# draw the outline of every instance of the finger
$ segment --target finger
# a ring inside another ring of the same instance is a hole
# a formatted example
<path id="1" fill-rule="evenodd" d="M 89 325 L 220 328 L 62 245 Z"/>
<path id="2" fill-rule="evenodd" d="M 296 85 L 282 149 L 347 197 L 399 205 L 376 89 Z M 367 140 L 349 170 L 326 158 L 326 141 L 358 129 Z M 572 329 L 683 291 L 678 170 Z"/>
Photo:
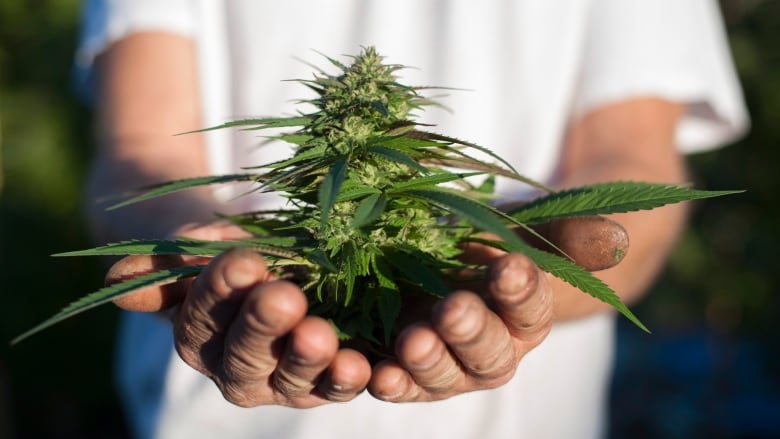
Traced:
<path id="1" fill-rule="evenodd" d="M 287 395 L 277 391 L 272 375 L 282 361 L 291 362 L 282 358 L 293 356 L 301 358 L 301 362 L 309 361 L 316 362 L 320 359 L 310 357 L 311 352 L 307 351 L 307 339 L 317 338 L 322 328 L 304 321 L 307 306 L 306 297 L 296 285 L 285 281 L 274 281 L 261 284 L 254 288 L 246 298 L 224 340 L 223 355 L 219 370 L 214 379 L 227 400 L 240 406 L 247 407 L 270 403 L 292 405 Z M 291 331 L 295 331 L 295 335 L 290 335 L 289 349 L 285 344 Z M 314 357 L 318 354 L 315 347 Z M 327 331 L 333 332 L 328 326 Z M 321 337 L 316 341 L 323 341 Z"/>
<path id="2" fill-rule="evenodd" d="M 434 320 L 434 325 L 420 324 L 405 329 L 399 336 L 396 347 L 398 360 L 381 363 L 375 367 L 369 389 L 374 396 L 385 401 L 400 402 L 441 400 L 462 392 L 494 387 L 507 381 L 511 377 L 516 363 L 513 346 L 507 341 L 510 337 L 498 318 L 492 315 L 497 328 L 485 323 L 490 312 L 475 294 L 464 292 L 457 292 L 449 296 L 438 309 L 453 326 L 459 326 L 453 322 L 461 317 L 471 321 L 465 328 L 443 328 L 449 340 L 441 335 L 438 326 L 448 325 Z M 494 330 L 503 335 L 504 345 L 493 343 L 496 338 L 486 332 Z M 460 329 L 465 329 L 468 340 L 458 340 Z M 472 305 L 477 308 L 477 312 L 471 312 Z"/>
<path id="3" fill-rule="evenodd" d="M 286 348 L 276 369 L 273 374 L 272 381 L 276 390 L 289 399 L 301 398 L 310 395 L 312 391 L 319 383 L 321 376 L 336 355 L 339 344 L 337 335 L 328 322 L 322 318 L 310 316 L 303 319 L 290 333 Z"/>
<path id="4" fill-rule="evenodd" d="M 219 256 L 200 274 L 192 285 L 179 309 L 174 321 L 174 334 L 176 347 L 182 359 L 195 369 L 210 376 L 214 376 L 222 354 L 224 337 L 245 296 L 256 285 L 267 281 L 271 276 L 262 257 L 256 253 L 245 249 L 234 249 Z"/>
<path id="5" fill-rule="evenodd" d="M 491 388 L 507 382 L 514 374 L 520 355 L 503 320 L 488 308 L 484 301 L 473 292 L 459 291 L 452 294 L 440 302 L 433 310 L 432 323 L 437 333 L 457 360 L 465 374 L 466 384 L 480 388 Z"/>
<path id="6" fill-rule="evenodd" d="M 477 242 L 471 242 L 467 241 L 461 244 L 462 253 L 459 257 L 462 263 L 478 265 L 487 265 L 493 260 L 505 254 L 505 251 L 494 247 Z M 478 235 L 481 239 L 492 240 L 501 240 L 497 235 L 486 233 L 482 233 Z"/>
<path id="7" fill-rule="evenodd" d="M 458 361 L 450 351 L 434 328 L 427 324 L 419 324 L 407 328 L 400 334 L 396 343 L 396 352 L 399 364 L 407 371 L 414 383 L 406 388 L 406 395 L 400 395 L 402 399 L 414 396 L 416 400 L 425 399 L 441 399 L 447 397 L 455 390 L 462 388 L 464 383 L 464 375 Z"/>
<path id="8" fill-rule="evenodd" d="M 131 255 L 121 259 L 110 268 L 105 279 L 105 286 L 114 284 L 158 271 L 186 265 L 207 264 L 211 258 L 182 255 Z M 112 301 L 119 307 L 130 311 L 155 312 L 168 309 L 182 301 L 193 279 L 184 279 L 171 284 L 151 287 L 118 297 Z M 214 240 L 237 239 L 249 236 L 248 232 L 233 224 L 226 221 L 220 221 L 204 225 L 200 224 L 187 224 L 178 229 L 175 235 L 206 240 Z"/>
<path id="9" fill-rule="evenodd" d="M 209 241 L 228 240 L 234 240 L 249 237 L 252 235 L 244 229 L 228 221 L 217 221 L 205 224 L 199 223 L 192 223 L 186 224 L 176 230 L 173 235 L 179 237 L 186 237 Z"/>
<path id="10" fill-rule="evenodd" d="M 421 387 L 417 385 L 408 371 L 396 361 L 392 360 L 385 360 L 376 364 L 373 368 L 371 378 L 368 385 L 368 390 L 371 395 L 380 400 L 391 402 L 404 402 L 423 401 L 428 396 L 423 394 Z"/>
<path id="11" fill-rule="evenodd" d="M 154 272 L 173 268 L 185 265 L 204 264 L 208 262 L 209 258 L 198 258 L 190 257 L 186 259 L 178 255 L 133 255 L 122 258 L 109 269 L 105 279 L 105 285 L 108 286 Z M 183 279 L 174 283 L 160 286 L 153 286 L 128 294 L 123 295 L 113 300 L 116 305 L 123 309 L 131 311 L 154 312 L 167 309 L 181 302 L 185 295 L 193 279 Z"/>
<path id="12" fill-rule="evenodd" d="M 341 349 L 336 354 L 318 388 L 321 394 L 330 401 L 339 402 L 345 402 L 353 399 L 365 389 L 371 377 L 371 367 L 365 356 L 356 350 L 350 349 Z"/>
<path id="13" fill-rule="evenodd" d="M 489 270 L 487 287 L 493 307 L 503 321 L 512 337 L 523 344 L 528 349 L 538 344 L 545 337 L 551 328 L 553 315 L 553 302 L 552 291 L 545 277 L 534 263 L 527 256 L 511 253 L 500 258 L 492 264 Z"/>
<path id="14" fill-rule="evenodd" d="M 589 271 L 597 271 L 616 266 L 625 256 L 629 247 L 629 241 L 627 232 L 619 223 L 602 216 L 588 216 L 584 217 L 570 218 L 553 221 L 548 226 L 548 239 L 576 263 Z"/>

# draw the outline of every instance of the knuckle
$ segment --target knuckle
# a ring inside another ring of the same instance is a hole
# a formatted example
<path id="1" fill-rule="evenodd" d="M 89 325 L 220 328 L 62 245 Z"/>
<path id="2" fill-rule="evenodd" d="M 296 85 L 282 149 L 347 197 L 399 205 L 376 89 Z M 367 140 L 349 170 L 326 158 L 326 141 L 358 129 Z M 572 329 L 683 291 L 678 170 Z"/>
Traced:
<path id="1" fill-rule="evenodd" d="M 510 380 L 514 375 L 520 362 L 507 359 L 503 361 L 492 362 L 485 361 L 472 365 L 470 372 L 472 376 L 485 383 L 494 383 L 489 388 L 504 384 Z"/>
<path id="2" fill-rule="evenodd" d="M 267 375 L 267 372 L 262 369 L 251 357 L 238 352 L 233 351 L 224 356 L 222 366 L 222 374 L 228 381 L 238 383 L 246 383 L 256 381 L 261 377 Z"/>
<path id="3" fill-rule="evenodd" d="M 314 383 L 296 376 L 283 369 L 277 369 L 272 376 L 273 387 L 282 395 L 289 399 L 293 399 L 302 397 L 308 395 L 314 387 Z"/>
<path id="4" fill-rule="evenodd" d="M 250 408 L 255 407 L 261 404 L 257 397 L 246 391 L 247 390 L 231 380 L 215 380 L 215 382 L 225 400 L 234 405 L 244 408 Z"/>
<path id="5" fill-rule="evenodd" d="M 429 393 L 435 395 L 447 395 L 453 392 L 453 390 L 458 384 L 463 373 L 459 366 L 454 362 L 452 362 L 436 374 L 424 380 L 419 380 L 417 383 Z"/>

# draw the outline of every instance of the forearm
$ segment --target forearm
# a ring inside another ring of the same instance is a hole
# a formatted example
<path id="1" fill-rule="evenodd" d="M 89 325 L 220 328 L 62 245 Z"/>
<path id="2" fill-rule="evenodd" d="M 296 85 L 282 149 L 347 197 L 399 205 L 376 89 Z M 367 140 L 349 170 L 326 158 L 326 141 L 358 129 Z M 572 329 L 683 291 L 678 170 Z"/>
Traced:
<path id="1" fill-rule="evenodd" d="M 140 161 L 115 157 L 99 157 L 93 165 L 89 177 L 86 190 L 86 207 L 94 241 L 98 243 L 114 242 L 134 238 L 153 238 L 170 237 L 171 233 L 184 224 L 210 221 L 215 219 L 214 213 L 221 210 L 209 188 L 192 189 L 108 211 L 107 208 L 125 199 L 127 195 L 148 184 L 154 184 L 197 175 L 172 172 L 170 168 L 160 172 L 146 168 Z M 171 162 L 167 167 L 177 169 L 176 162 Z"/>
<path id="2" fill-rule="evenodd" d="M 584 119 L 571 130 L 567 145 L 569 155 L 563 166 L 559 187 L 569 187 L 598 182 L 627 180 L 667 183 L 687 182 L 684 159 L 676 150 L 674 143 L 674 129 L 682 108 L 671 103 L 654 100 L 638 100 L 603 109 Z M 614 219 L 624 226 L 628 233 L 630 241 L 628 253 L 621 263 L 614 267 L 594 274 L 609 284 L 628 305 L 636 302 L 650 286 L 662 268 L 685 223 L 687 209 L 685 205 L 670 205 L 655 210 L 613 215 Z M 589 296 L 560 280 L 554 278 L 556 318 L 560 320 L 576 318 L 609 309 L 608 305 Z"/>
<path id="3" fill-rule="evenodd" d="M 193 43 L 185 38 L 161 33 L 143 33 L 132 35 L 113 45 L 97 60 L 98 86 L 97 152 L 92 167 L 87 190 L 88 210 L 96 239 L 100 242 L 131 238 L 165 236 L 182 224 L 213 219 L 216 204 L 209 189 L 190 190 L 108 212 L 104 209 L 117 201 L 116 196 L 149 184 L 208 174 L 203 137 L 198 134 L 175 136 L 176 133 L 201 127 L 200 106 Z"/>

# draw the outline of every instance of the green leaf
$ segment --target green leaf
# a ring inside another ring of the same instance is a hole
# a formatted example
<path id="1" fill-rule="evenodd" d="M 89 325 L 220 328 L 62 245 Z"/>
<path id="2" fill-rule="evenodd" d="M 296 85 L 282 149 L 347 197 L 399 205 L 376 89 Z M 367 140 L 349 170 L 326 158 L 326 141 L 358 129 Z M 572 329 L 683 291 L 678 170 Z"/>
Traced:
<path id="1" fill-rule="evenodd" d="M 510 211 L 509 214 L 517 220 L 529 224 L 546 222 L 558 218 L 647 210 L 674 203 L 738 193 L 743 191 L 713 191 L 695 190 L 688 187 L 664 184 L 625 181 L 589 185 L 553 193 L 533 201 Z"/>
<path id="2" fill-rule="evenodd" d="M 424 174 L 428 174 L 431 172 L 427 167 L 421 165 L 407 154 L 395 149 L 382 146 L 372 146 L 366 149 L 371 154 L 381 157 L 389 161 L 404 165 L 416 170 Z"/>
<path id="3" fill-rule="evenodd" d="M 372 101 L 370 105 L 370 106 L 381 114 L 385 117 L 386 117 L 390 114 L 389 113 L 387 109 L 383 103 L 381 101 L 377 100 L 378 101 Z"/>
<path id="4" fill-rule="evenodd" d="M 379 288 L 377 292 L 377 309 L 382 323 L 385 345 L 389 345 L 391 337 L 393 333 L 395 323 L 400 313 L 402 302 L 400 292 L 394 289 Z"/>
<path id="5" fill-rule="evenodd" d="M 363 199 L 358 205 L 355 210 L 351 227 L 354 229 L 360 228 L 373 222 L 384 212 L 387 202 L 387 196 L 384 194 L 373 194 Z"/>
<path id="6" fill-rule="evenodd" d="M 310 160 L 322 157 L 328 149 L 328 146 L 323 144 L 297 152 L 294 156 L 289 159 L 284 160 L 260 166 L 260 167 L 264 168 L 279 169 Z"/>
<path id="7" fill-rule="evenodd" d="M 184 179 L 146 187 L 140 190 L 146 190 L 146 192 L 122 202 L 108 207 L 107 210 L 112 210 L 132 204 L 157 197 L 200 186 L 232 182 L 252 180 L 258 176 L 254 174 L 234 174 L 230 175 L 200 177 Z"/>
<path id="8" fill-rule="evenodd" d="M 341 193 L 337 197 L 336 202 L 348 201 L 364 197 L 368 195 L 376 194 L 380 194 L 382 192 L 380 190 L 372 187 L 366 186 L 355 186 L 347 187 L 350 181 L 348 179 L 342 187 Z"/>
<path id="9" fill-rule="evenodd" d="M 305 253 L 305 257 L 310 261 L 316 265 L 323 268 L 327 271 L 333 273 L 338 272 L 338 268 L 331 262 L 326 253 L 320 249 L 316 248 Z"/>
<path id="10" fill-rule="evenodd" d="M 270 255 L 287 258 L 295 258 L 297 253 L 287 249 L 298 244 L 298 240 L 294 237 L 264 237 L 240 240 L 206 241 L 192 239 L 164 240 L 131 240 L 113 243 L 90 249 L 60 253 L 51 255 L 57 257 L 90 256 L 123 255 L 172 255 L 215 256 L 233 248 L 247 248 Z"/>
<path id="11" fill-rule="evenodd" d="M 649 329 L 627 308 L 620 298 L 608 285 L 580 266 L 569 260 L 559 256 L 540 250 L 521 241 L 519 244 L 513 243 L 490 241 L 481 241 L 509 252 L 516 252 L 524 254 L 531 258 L 538 267 L 597 299 L 611 306 L 644 331 L 650 333 Z"/>
<path id="12" fill-rule="evenodd" d="M 278 140 L 295 145 L 300 146 L 304 145 L 313 139 L 314 137 L 310 135 L 305 134 L 293 133 L 288 134 L 284 134 L 276 136 L 271 136 L 267 138 L 274 140 Z"/>
<path id="13" fill-rule="evenodd" d="M 305 175 L 310 172 L 316 172 L 320 169 L 333 162 L 334 158 L 329 156 L 325 156 L 320 158 L 310 160 L 304 164 L 285 171 L 280 170 L 282 169 L 272 171 L 264 175 L 263 187 L 267 188 L 269 187 L 281 190 L 274 185 L 286 184 L 298 177 Z M 300 186 L 294 186 L 289 189 L 293 190 L 296 189 L 301 190 Z"/>
<path id="14" fill-rule="evenodd" d="M 310 116 L 292 116 L 290 117 L 256 118 L 245 119 L 227 122 L 223 124 L 207 128 L 189 131 L 178 134 L 180 135 L 203 132 L 228 128 L 235 127 L 242 127 L 249 126 L 248 130 L 257 130 L 271 128 L 278 128 L 300 126 L 306 125 L 311 122 Z"/>
<path id="15" fill-rule="evenodd" d="M 344 277 L 346 289 L 344 301 L 344 306 L 347 306 L 351 302 L 357 277 L 358 277 L 360 273 L 357 249 L 355 249 L 353 243 L 350 243 L 345 246 L 343 253 L 344 253 L 343 262 L 341 273 Z"/>
<path id="16" fill-rule="evenodd" d="M 340 188 L 346 177 L 348 168 L 347 161 L 347 157 L 341 156 L 332 165 L 320 186 L 318 192 L 318 196 L 319 206 L 321 211 L 320 222 L 321 229 L 325 229 L 329 218 L 330 212 L 338 196 Z"/>
<path id="17" fill-rule="evenodd" d="M 458 173 L 442 172 L 437 174 L 412 179 L 405 181 L 400 181 L 393 186 L 393 190 L 399 190 L 401 191 L 413 188 L 429 187 L 444 183 L 467 178 L 472 176 L 484 174 L 481 172 Z"/>
<path id="18" fill-rule="evenodd" d="M 413 150 L 425 148 L 439 147 L 443 145 L 441 142 L 404 136 L 396 136 L 392 137 L 381 137 L 372 141 L 371 144 L 376 144 L 400 150 Z"/>
<path id="19" fill-rule="evenodd" d="M 475 190 L 477 192 L 491 195 L 495 193 L 495 175 L 490 174 Z"/>
<path id="20" fill-rule="evenodd" d="M 219 242 L 184 239 L 180 240 L 133 240 L 123 241 L 89 249 L 59 253 L 51 255 L 57 257 L 88 256 L 121 255 L 160 255 L 183 254 L 201 256 L 211 256 L 218 255 L 229 247 L 229 242 Z M 241 246 L 236 240 L 231 242 L 235 246 Z"/>
<path id="21" fill-rule="evenodd" d="M 397 269 L 403 274 L 406 281 L 414 285 L 418 285 L 426 291 L 438 297 L 443 297 L 449 293 L 451 289 L 444 281 L 438 271 L 432 269 L 423 263 L 420 258 L 416 258 L 413 254 L 401 251 L 387 251 L 385 254 L 385 260 Z"/>
<path id="22" fill-rule="evenodd" d="M 103 288 L 77 300 L 52 317 L 12 340 L 11 344 L 15 344 L 63 320 L 127 294 L 145 288 L 173 283 L 181 279 L 198 275 L 206 267 L 202 265 L 193 265 L 191 266 L 183 266 L 170 269 L 162 270 L 135 278 Z"/>

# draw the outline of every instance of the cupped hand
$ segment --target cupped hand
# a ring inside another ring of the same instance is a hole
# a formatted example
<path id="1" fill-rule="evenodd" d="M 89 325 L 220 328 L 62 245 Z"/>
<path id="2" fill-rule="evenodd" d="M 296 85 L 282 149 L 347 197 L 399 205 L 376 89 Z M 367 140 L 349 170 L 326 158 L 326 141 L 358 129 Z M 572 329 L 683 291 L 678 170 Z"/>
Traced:
<path id="1" fill-rule="evenodd" d="M 426 401 L 445 399 L 461 393 L 497 387 L 509 381 L 513 376 L 522 358 L 545 338 L 552 326 L 553 308 L 552 292 L 546 277 L 529 258 L 518 254 L 506 254 L 493 248 L 472 244 L 466 255 L 473 260 L 490 265 L 482 296 L 473 291 L 457 290 L 434 305 L 430 321 L 411 325 L 402 331 L 396 342 L 396 359 L 383 361 L 375 366 L 368 390 L 377 398 L 393 402 Z"/>
<path id="2" fill-rule="evenodd" d="M 109 284 L 130 275 L 164 266 L 209 262 L 207 266 L 197 278 L 158 288 L 149 288 L 123 297 L 116 302 L 120 307 L 135 311 L 155 311 L 174 306 L 173 319 L 175 347 L 181 358 L 191 367 L 212 379 L 229 402 L 244 407 L 272 404 L 304 408 L 331 402 L 348 401 L 364 390 L 371 375 L 371 368 L 366 358 L 355 350 L 340 348 L 336 333 L 327 321 L 319 317 L 307 316 L 307 301 L 305 295 L 295 284 L 274 278 L 261 255 L 247 249 L 234 249 L 208 261 L 203 258 L 131 256 L 117 262 L 106 277 Z M 246 235 L 240 228 L 223 224 L 213 224 L 203 227 L 187 227 L 178 234 L 201 239 L 235 239 Z"/>

